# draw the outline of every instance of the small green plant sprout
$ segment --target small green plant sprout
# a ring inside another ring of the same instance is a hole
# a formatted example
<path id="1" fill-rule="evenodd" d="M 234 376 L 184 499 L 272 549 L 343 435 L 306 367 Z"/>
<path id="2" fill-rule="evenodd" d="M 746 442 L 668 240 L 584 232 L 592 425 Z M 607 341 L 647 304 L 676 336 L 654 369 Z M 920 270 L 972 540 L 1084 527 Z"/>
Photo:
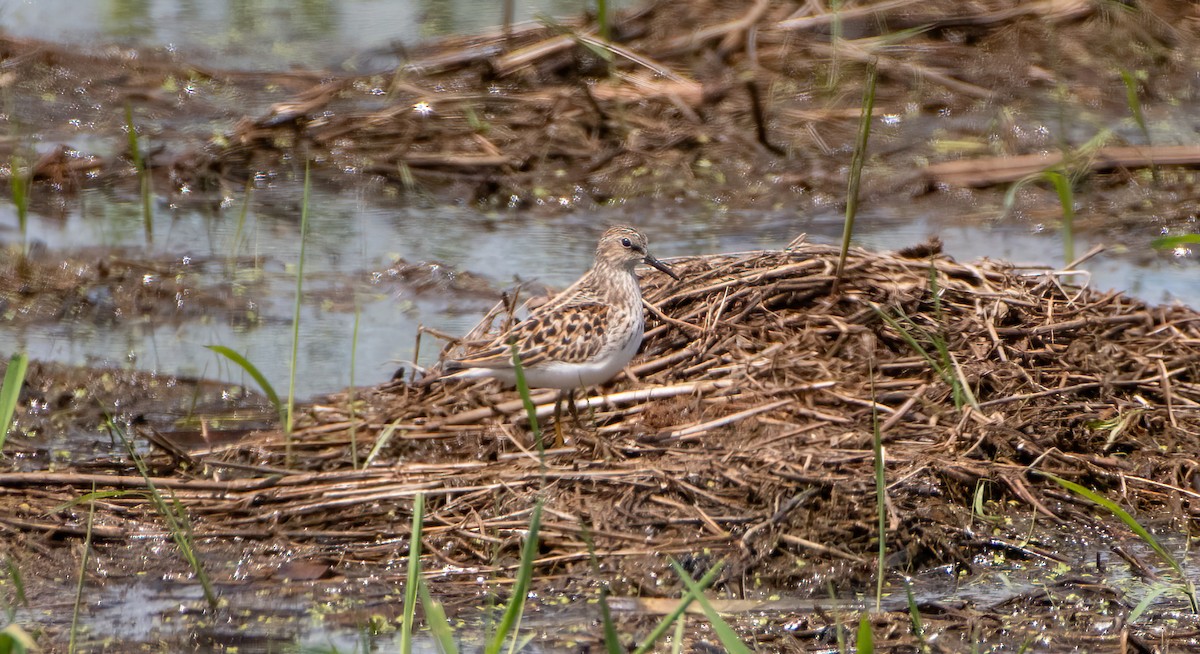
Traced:
<path id="1" fill-rule="evenodd" d="M 899 308 L 896 309 L 897 317 L 873 304 L 872 307 L 884 322 L 890 326 L 930 367 L 951 389 L 956 407 L 960 409 L 965 405 L 969 405 L 979 411 L 979 404 L 955 357 L 950 350 L 945 336 L 938 331 L 933 331 L 919 325 Z M 930 288 L 934 309 L 934 319 L 940 323 L 943 319 L 941 304 L 941 297 L 936 268 L 930 265 Z"/>
<path id="2" fill-rule="evenodd" d="M 10 190 L 13 203 L 17 212 L 19 230 L 22 240 L 22 252 L 23 256 L 28 256 L 28 218 L 29 196 L 31 184 L 32 171 L 28 170 L 22 157 L 14 152 L 10 162 Z"/>
<path id="3" fill-rule="evenodd" d="M 910 580 L 905 578 L 905 586 L 906 598 L 910 616 L 910 620 L 913 634 L 917 641 L 918 645 L 918 650 L 924 654 L 930 651 L 930 647 L 925 637 L 923 623 L 919 608 L 912 591 Z"/>
<path id="4" fill-rule="evenodd" d="M 149 164 L 143 157 L 138 134 L 133 119 L 132 105 L 126 104 L 125 109 L 125 119 L 129 151 L 139 180 L 144 230 L 147 242 L 153 242 L 153 218 L 151 198 L 152 194 Z"/>
<path id="5" fill-rule="evenodd" d="M 420 567 L 421 539 L 424 515 L 424 493 L 416 493 L 413 504 L 413 515 L 410 533 L 407 573 L 401 620 L 401 654 L 412 654 L 413 629 L 419 582 L 421 575 Z"/>
<path id="6" fill-rule="evenodd" d="M 716 563 L 699 581 L 688 584 L 688 590 L 676 605 L 673 610 L 663 617 L 633 652 L 633 654 L 646 654 L 659 642 L 675 622 L 681 619 L 688 607 L 697 599 L 697 595 L 700 594 L 714 582 L 724 566 L 724 559 Z"/>
<path id="7" fill-rule="evenodd" d="M 519 352 L 518 344 L 514 341 L 510 343 L 512 360 L 514 365 L 514 371 L 516 387 L 520 396 L 530 424 L 543 469 L 545 468 L 545 449 L 543 435 L 537 416 L 536 406 L 533 401 L 525 375 Z"/>
<path id="8" fill-rule="evenodd" d="M 1126 100 L 1132 116 L 1142 135 L 1144 142 L 1147 146 L 1152 145 L 1152 141 L 1142 108 L 1139 91 L 1139 76 L 1144 78 L 1146 74 L 1143 70 L 1137 75 L 1123 68 L 1118 71 L 1126 90 Z M 1152 180 L 1159 182 L 1159 175 L 1158 166 L 1152 162 L 1151 167 Z"/>
<path id="9" fill-rule="evenodd" d="M 856 648 L 857 654 L 874 654 L 873 635 L 869 615 L 864 612 L 860 618 L 856 642 Z"/>
<path id="10" fill-rule="evenodd" d="M 1075 245 L 1073 231 L 1075 212 L 1074 188 L 1078 181 L 1091 167 L 1086 163 L 1111 137 L 1112 133 L 1108 130 L 1102 130 L 1086 143 L 1073 150 L 1065 152 L 1062 162 L 1046 169 L 1026 176 L 1015 182 L 1006 192 L 1003 203 L 1003 215 L 1011 213 L 1016 203 L 1016 195 L 1025 186 L 1041 182 L 1048 183 L 1056 192 L 1061 210 L 1064 263 L 1075 261 Z"/>
<path id="11" fill-rule="evenodd" d="M 413 648 L 415 608 L 418 597 L 424 610 L 426 622 L 435 640 L 435 644 L 442 654 L 458 654 L 458 650 L 452 629 L 441 604 L 433 600 L 420 568 L 421 542 L 425 510 L 425 493 L 417 493 L 414 497 L 404 603 L 402 608 L 400 649 L 402 654 L 411 654 Z"/>
<path id="12" fill-rule="evenodd" d="M 16 617 L 16 606 L 22 605 L 28 608 L 29 603 L 25 592 L 23 578 L 21 572 L 14 559 L 9 556 L 6 560 L 6 574 L 9 581 L 12 585 L 15 597 L 13 603 L 5 605 L 6 621 L 10 623 L 14 621 Z"/>
<path id="13" fill-rule="evenodd" d="M 8 431 L 11 427 L 28 366 L 28 356 L 24 352 L 15 354 L 11 357 L 5 373 L 3 384 L 0 388 L 0 451 L 2 451 Z"/>
<path id="14" fill-rule="evenodd" d="M 1088 420 L 1085 425 L 1089 430 L 1108 432 L 1104 451 L 1109 451 L 1117 440 L 1145 411 L 1144 409 L 1133 409 L 1105 419 Z"/>
<path id="15" fill-rule="evenodd" d="M 145 482 L 145 489 L 138 491 L 145 493 L 163 520 L 168 532 L 174 541 L 181 556 L 191 569 L 200 584 L 209 607 L 215 610 L 219 605 L 219 599 L 195 547 L 192 526 L 186 510 L 168 488 L 169 497 L 165 496 L 158 488 L 151 476 L 148 467 L 143 458 L 139 455 L 124 429 L 109 417 L 105 424 L 110 434 L 115 434 L 124 445 L 127 453 Z M 98 496 L 91 494 L 84 498 L 90 502 Z"/>
<path id="16" fill-rule="evenodd" d="M 88 507 L 88 515 L 85 536 L 77 579 L 76 593 L 73 606 L 68 648 L 68 652 L 72 654 L 77 651 L 76 647 L 81 611 L 84 604 L 84 591 L 88 565 L 92 546 L 92 538 L 95 510 L 95 503 L 91 497 L 86 500 Z M 95 483 L 91 494 L 95 494 Z"/>
<path id="17" fill-rule="evenodd" d="M 688 592 L 701 607 L 709 623 L 725 650 L 731 654 L 750 654 L 751 650 L 741 641 L 732 628 L 720 615 L 704 595 L 704 590 L 676 560 L 670 560 L 671 564 L 676 573 L 688 588 Z"/>
<path id="18" fill-rule="evenodd" d="M 285 460 L 289 466 L 292 460 L 292 432 L 294 427 L 296 378 L 298 365 L 299 335 L 300 329 L 304 271 L 310 207 L 311 183 L 311 161 L 306 159 L 305 163 L 300 228 L 300 245 L 296 273 L 296 290 L 293 309 L 293 320 L 292 343 L 290 358 L 289 387 L 284 423 L 285 445 Z"/>

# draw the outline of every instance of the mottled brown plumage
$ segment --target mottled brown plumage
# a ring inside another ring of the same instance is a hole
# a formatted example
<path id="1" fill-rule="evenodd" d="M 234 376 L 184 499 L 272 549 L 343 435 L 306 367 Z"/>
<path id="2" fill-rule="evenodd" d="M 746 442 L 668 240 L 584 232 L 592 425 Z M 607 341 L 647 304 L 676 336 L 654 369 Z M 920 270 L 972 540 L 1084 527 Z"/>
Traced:
<path id="1" fill-rule="evenodd" d="M 610 379 L 628 364 L 640 346 L 644 323 L 640 291 L 634 270 L 637 264 L 646 263 L 674 277 L 671 270 L 648 253 L 646 237 L 633 228 L 622 226 L 607 230 L 598 243 L 594 266 L 573 285 L 536 310 L 526 319 L 488 345 L 468 353 L 460 359 L 446 362 L 443 369 L 457 378 L 492 377 L 511 382 L 515 379 L 510 343 L 515 340 L 529 386 L 568 390 L 601 383 Z"/>

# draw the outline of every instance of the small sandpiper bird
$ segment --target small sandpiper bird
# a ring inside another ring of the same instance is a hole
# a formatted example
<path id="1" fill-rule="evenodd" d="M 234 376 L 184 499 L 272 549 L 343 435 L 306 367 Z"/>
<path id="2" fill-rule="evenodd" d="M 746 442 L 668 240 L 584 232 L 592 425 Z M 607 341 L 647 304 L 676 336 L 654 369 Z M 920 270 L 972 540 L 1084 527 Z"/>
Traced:
<path id="1" fill-rule="evenodd" d="M 632 227 L 617 226 L 607 230 L 600 238 L 592 268 L 571 286 L 540 307 L 509 331 L 481 348 L 470 351 L 460 359 L 446 361 L 443 366 L 444 379 L 494 378 L 510 384 L 515 384 L 515 369 L 512 358 L 512 342 L 516 344 L 527 385 L 532 388 L 550 388 L 560 390 L 555 409 L 557 442 L 562 443 L 561 410 L 564 395 L 573 403 L 574 390 L 608 382 L 625 368 L 638 351 L 644 333 L 644 311 L 635 267 L 641 263 L 650 265 L 679 281 L 673 270 L 649 254 L 647 237 Z"/>

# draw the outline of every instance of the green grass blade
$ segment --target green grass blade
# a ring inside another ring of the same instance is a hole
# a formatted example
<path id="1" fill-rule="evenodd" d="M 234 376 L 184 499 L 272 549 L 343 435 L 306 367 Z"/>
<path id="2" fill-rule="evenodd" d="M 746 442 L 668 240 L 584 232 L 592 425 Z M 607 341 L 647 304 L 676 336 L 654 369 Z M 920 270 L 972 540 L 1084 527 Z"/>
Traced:
<path id="1" fill-rule="evenodd" d="M 247 180 L 244 191 L 244 195 L 242 205 L 240 209 L 233 238 L 231 244 L 231 258 L 236 259 L 241 249 L 246 221 L 248 214 L 254 187 L 253 188 L 252 178 Z"/>
<path id="2" fill-rule="evenodd" d="M 1064 263 L 1068 264 L 1075 260 L 1075 246 L 1073 234 L 1073 223 L 1075 215 L 1072 184 L 1069 178 L 1061 172 L 1051 170 L 1043 172 L 1043 177 L 1052 185 L 1058 196 L 1062 213 L 1062 234 L 1064 253 Z"/>
<path id="3" fill-rule="evenodd" d="M 185 510 L 172 493 L 170 502 L 161 494 L 154 483 L 144 460 L 135 450 L 133 444 L 122 429 L 108 416 L 105 425 L 110 432 L 116 435 L 125 447 L 128 454 L 146 485 L 145 491 L 148 495 L 152 504 L 163 520 L 180 554 L 192 570 L 201 586 L 206 600 L 210 607 L 214 609 L 220 604 L 210 579 L 193 545 L 192 530 Z"/>
<path id="4" fill-rule="evenodd" d="M 859 129 L 852 157 L 846 200 L 846 210 L 840 254 L 835 275 L 840 279 L 844 269 L 853 232 L 858 204 L 862 169 L 865 161 L 871 126 L 875 96 L 877 76 L 876 60 L 872 57 L 867 66 L 867 75 L 861 108 Z"/>
<path id="5" fill-rule="evenodd" d="M 599 33 L 602 39 L 609 42 L 611 29 L 610 27 L 609 4 L 607 0 L 597 0 L 597 20 L 599 27 Z"/>
<path id="6" fill-rule="evenodd" d="M 1066 489 L 1104 508 L 1118 518 L 1159 555 L 1161 559 L 1170 566 L 1177 576 L 1188 598 L 1194 613 L 1200 613 L 1200 606 L 1197 602 L 1196 594 L 1193 586 L 1177 559 L 1159 543 L 1157 539 L 1130 514 L 1120 506 L 1111 500 L 1079 484 L 1061 478 L 1047 472 L 1038 472 L 1043 476 L 1047 477 Z"/>
<path id="7" fill-rule="evenodd" d="M 130 154 L 136 170 L 141 171 L 144 166 L 139 145 L 139 139 L 134 124 L 131 104 L 126 103 L 125 108 L 125 124 L 127 131 L 127 144 L 130 150 Z"/>
<path id="8" fill-rule="evenodd" d="M 458 654 L 458 649 L 455 643 L 453 631 L 446 616 L 444 608 L 441 603 L 434 600 L 423 577 L 418 577 L 418 588 L 426 622 L 434 636 L 435 644 L 440 650 L 441 654 Z"/>
<path id="9" fill-rule="evenodd" d="M 912 331 L 921 329 L 905 316 L 905 325 L 902 325 L 899 321 L 876 306 L 872 307 L 884 322 L 894 329 L 903 340 L 949 385 L 953 388 L 956 380 L 939 363 L 919 341 L 913 336 Z"/>
<path id="10" fill-rule="evenodd" d="M 752 654 L 750 650 L 731 627 L 715 609 L 704 595 L 703 590 L 684 568 L 673 558 L 670 562 L 676 573 L 688 588 L 690 594 L 694 596 L 697 602 L 701 607 L 712 628 L 722 645 L 729 654 Z"/>
<path id="11" fill-rule="evenodd" d="M 842 613 L 838 608 L 838 598 L 835 586 L 832 580 L 827 580 L 827 587 L 828 595 L 832 604 L 833 620 L 837 645 L 837 653 L 844 654 L 847 650 L 846 635 Z"/>
<path id="12" fill-rule="evenodd" d="M 241 354 L 225 346 L 219 345 L 205 345 L 206 348 L 225 357 L 237 365 L 253 378 L 271 403 L 280 414 L 282 420 L 282 404 L 274 388 L 257 367 Z"/>
<path id="13" fill-rule="evenodd" d="M 506 638 L 511 634 L 515 640 L 520 618 L 523 613 L 529 587 L 532 579 L 534 563 L 537 554 L 543 501 L 540 497 L 534 507 L 527 536 L 522 551 L 521 559 L 512 591 L 512 595 L 495 633 L 485 647 L 485 654 L 499 654 Z"/>
<path id="14" fill-rule="evenodd" d="M 1126 100 L 1131 114 L 1141 133 L 1147 145 L 1151 145 L 1151 140 L 1146 121 L 1145 120 L 1138 91 L 1138 83 L 1135 77 L 1127 70 L 1122 68 L 1119 72 L 1121 78 L 1124 84 L 1126 92 Z"/>
<path id="15" fill-rule="evenodd" d="M 697 598 L 690 588 L 688 589 L 674 609 L 662 619 L 635 650 L 632 654 L 645 654 L 653 648 L 657 642 L 683 614 L 690 605 Z M 724 560 L 721 560 L 710 569 L 697 583 L 697 587 L 702 591 L 707 588 L 713 583 L 724 566 Z"/>
<path id="16" fill-rule="evenodd" d="M 1081 485 L 1045 472 L 1038 473 L 1052 480 L 1064 488 L 1104 508 L 1122 521 L 1140 538 L 1148 545 L 1180 576 L 1184 575 L 1182 567 L 1179 563 L 1157 540 L 1154 536 L 1123 508 L 1111 500 Z"/>
<path id="17" fill-rule="evenodd" d="M 1200 244 L 1200 234 L 1185 234 L 1187 235 L 1169 236 L 1154 239 L 1151 243 L 1151 247 L 1158 249 L 1174 249 L 1183 245 Z"/>
<path id="18" fill-rule="evenodd" d="M 580 519 L 580 534 L 587 547 L 589 561 L 593 577 L 600 580 L 599 601 L 604 646 L 607 654 L 625 654 L 625 650 L 621 645 L 620 640 L 608 601 L 610 593 L 609 584 L 604 578 L 596 552 L 595 544 L 591 528 L 587 521 Z"/>
<path id="19" fill-rule="evenodd" d="M 673 654 L 682 654 L 682 650 L 684 641 L 686 622 L 685 620 L 678 620 L 675 624 L 675 629 L 671 643 L 671 648 L 670 652 Z"/>
<path id="20" fill-rule="evenodd" d="M 413 625 L 418 591 L 419 579 L 421 575 L 420 568 L 421 538 L 424 515 L 424 493 L 417 493 L 414 499 L 406 582 L 401 627 L 401 654 L 411 654 L 412 649 Z"/>
<path id="21" fill-rule="evenodd" d="M 32 638 L 19 626 L 15 624 L 10 624 L 0 631 L 0 654 L 25 654 L 29 652 L 37 651 L 36 644 Z"/>
<path id="22" fill-rule="evenodd" d="M 370 467 L 398 429 L 401 420 L 397 420 L 387 425 L 377 437 L 374 445 L 363 463 L 363 469 Z"/>
<path id="23" fill-rule="evenodd" d="M 910 616 L 910 620 L 913 634 L 918 644 L 918 650 L 921 652 L 928 652 L 930 648 L 925 638 L 923 624 L 919 608 L 912 591 L 911 585 L 906 578 L 905 583 L 906 598 Z"/>
<path id="24" fill-rule="evenodd" d="M 861 616 L 857 635 L 856 646 L 857 654 L 874 654 L 873 635 L 868 614 L 864 613 Z"/>
<path id="25" fill-rule="evenodd" d="M 139 193 L 141 198 L 144 229 L 148 242 L 153 242 L 153 221 L 150 178 L 147 163 L 142 157 L 139 139 L 133 120 L 132 107 L 128 102 L 125 106 L 125 118 L 128 141 L 128 145 L 138 178 L 140 188 Z"/>
<path id="26" fill-rule="evenodd" d="M 7 575 L 13 586 L 16 605 L 22 605 L 28 608 L 29 604 L 25 591 L 22 575 L 19 568 L 16 563 L 11 557 L 7 557 L 6 561 Z M 16 606 L 7 607 L 8 619 L 11 623 L 15 616 Z"/>
<path id="27" fill-rule="evenodd" d="M 45 515 L 49 516 L 62 511 L 67 510 L 81 504 L 102 500 L 134 496 L 140 496 L 145 497 L 149 494 L 146 491 L 138 489 L 131 490 L 119 490 L 93 491 L 63 503 L 47 511 Z"/>
<path id="28" fill-rule="evenodd" d="M 26 353 L 22 352 L 13 355 L 10 359 L 0 391 L 0 450 L 2 450 L 18 404 L 21 389 L 26 375 L 28 363 L 28 357 Z"/>
<path id="29" fill-rule="evenodd" d="M 620 638 L 615 625 L 608 602 L 609 590 L 607 583 L 601 585 L 599 598 L 605 651 L 609 654 L 624 654 L 625 651 L 620 642 Z"/>
<path id="30" fill-rule="evenodd" d="M 960 408 L 967 403 L 978 410 L 978 402 L 970 388 L 961 369 L 949 348 L 944 337 L 939 334 L 931 334 L 919 326 L 908 316 L 901 314 L 902 323 L 878 307 L 872 304 L 872 307 L 884 322 L 895 330 L 900 337 L 909 345 L 952 390 L 956 408 Z M 923 340 L 932 343 L 937 359 L 913 334 L 919 334 Z"/>
<path id="31" fill-rule="evenodd" d="M 537 418 L 536 407 L 532 400 L 517 345 L 514 339 L 510 344 L 512 360 L 514 367 L 515 383 L 530 423 L 531 430 L 534 436 L 542 468 L 545 469 L 545 448 L 542 431 Z"/>
<path id="32" fill-rule="evenodd" d="M 1154 585 L 1130 612 L 1127 618 L 1127 623 L 1134 623 L 1138 621 L 1145 612 L 1153 603 L 1157 599 L 1166 592 L 1172 589 L 1173 585 L 1165 583 L 1160 583 Z"/>
<path id="33" fill-rule="evenodd" d="M 841 12 L 843 0 L 830 0 L 829 11 L 832 15 L 832 21 L 830 27 L 830 42 L 833 46 L 826 83 L 826 89 L 830 91 L 836 90 L 840 76 L 840 49 L 844 31 Z"/>

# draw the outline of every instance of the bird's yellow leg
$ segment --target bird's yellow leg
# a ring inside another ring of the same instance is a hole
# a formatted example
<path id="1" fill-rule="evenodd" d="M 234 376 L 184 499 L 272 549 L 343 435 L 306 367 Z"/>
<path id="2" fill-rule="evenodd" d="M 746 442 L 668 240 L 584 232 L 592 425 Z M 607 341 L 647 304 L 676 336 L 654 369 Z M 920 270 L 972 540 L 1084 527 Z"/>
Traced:
<path id="1" fill-rule="evenodd" d="M 554 415 L 555 439 L 554 447 L 563 447 L 565 443 L 562 426 L 562 407 L 564 394 L 560 391 L 556 400 Z"/>

